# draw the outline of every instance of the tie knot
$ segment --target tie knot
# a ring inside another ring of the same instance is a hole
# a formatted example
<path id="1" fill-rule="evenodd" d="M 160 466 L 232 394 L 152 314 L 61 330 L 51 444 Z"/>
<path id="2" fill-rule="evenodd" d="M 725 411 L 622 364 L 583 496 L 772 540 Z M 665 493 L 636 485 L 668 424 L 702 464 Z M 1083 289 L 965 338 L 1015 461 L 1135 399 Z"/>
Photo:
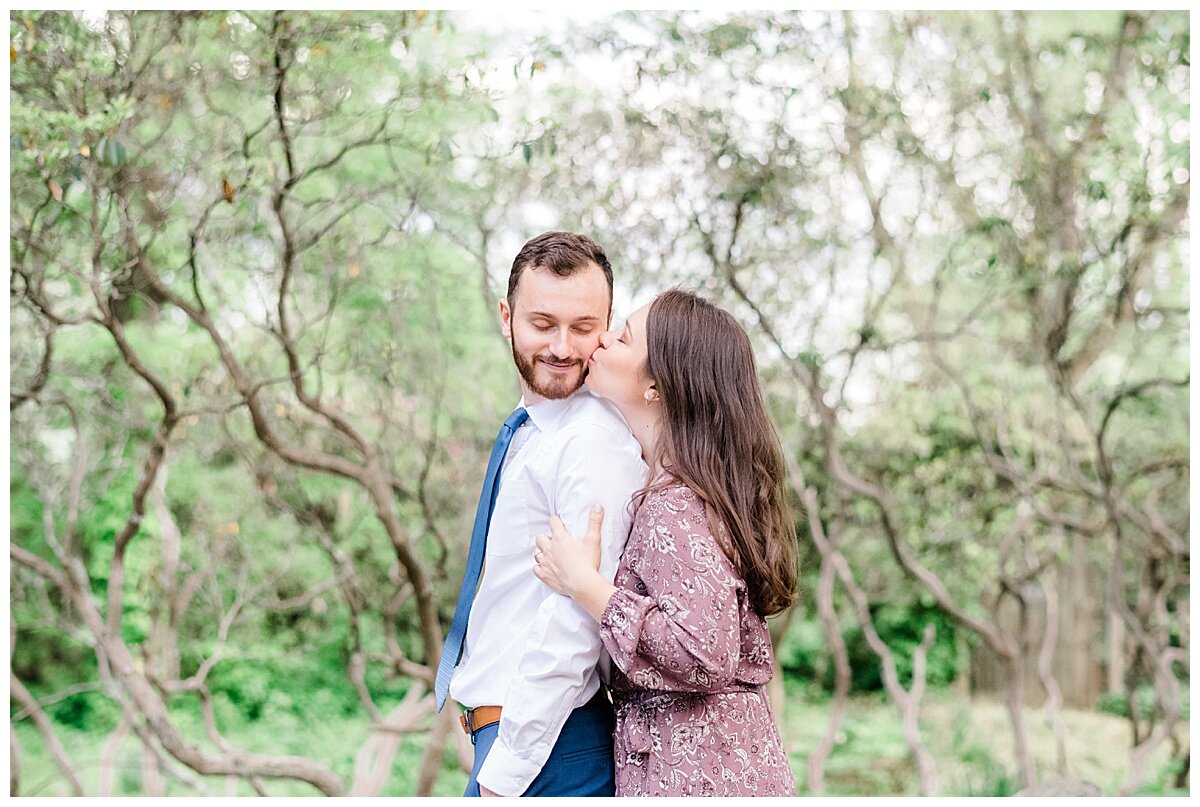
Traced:
<path id="1" fill-rule="evenodd" d="M 527 410 L 523 407 L 518 407 L 506 420 L 504 425 L 515 432 L 529 417 Z"/>

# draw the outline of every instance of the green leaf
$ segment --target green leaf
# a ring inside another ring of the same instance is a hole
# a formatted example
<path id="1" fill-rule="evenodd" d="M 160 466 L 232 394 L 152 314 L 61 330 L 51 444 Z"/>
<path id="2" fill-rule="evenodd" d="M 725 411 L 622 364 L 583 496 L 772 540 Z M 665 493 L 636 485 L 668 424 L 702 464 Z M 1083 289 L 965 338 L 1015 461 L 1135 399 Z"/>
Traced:
<path id="1" fill-rule="evenodd" d="M 820 363 L 821 358 L 819 352 L 810 349 L 800 352 L 797 357 L 801 363 L 813 371 L 818 368 Z"/>
<path id="2" fill-rule="evenodd" d="M 988 233 L 995 229 L 1003 227 L 1009 227 L 1011 226 L 1007 220 L 997 217 L 988 217 L 980 220 L 976 226 L 976 230 L 981 233 Z"/>
<path id="3" fill-rule="evenodd" d="M 119 166 L 127 163 L 127 152 L 123 144 L 111 137 L 105 137 L 100 140 L 97 150 L 97 154 L 101 162 L 113 166 Z"/>

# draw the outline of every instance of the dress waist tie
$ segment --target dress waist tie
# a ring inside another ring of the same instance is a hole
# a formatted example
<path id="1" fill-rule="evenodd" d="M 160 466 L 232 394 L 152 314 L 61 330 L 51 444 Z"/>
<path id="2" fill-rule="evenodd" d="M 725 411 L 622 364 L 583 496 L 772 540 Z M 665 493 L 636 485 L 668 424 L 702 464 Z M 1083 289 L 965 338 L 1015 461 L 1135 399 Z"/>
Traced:
<path id="1" fill-rule="evenodd" d="M 649 694 L 641 698 L 624 703 L 618 710 L 618 716 L 625 728 L 625 740 L 631 753 L 646 754 L 661 748 L 662 739 L 653 719 L 661 708 L 676 706 L 683 702 L 705 699 L 716 695 L 762 692 L 765 685 L 735 685 L 722 689 L 704 693 L 688 692 L 661 692 Z"/>

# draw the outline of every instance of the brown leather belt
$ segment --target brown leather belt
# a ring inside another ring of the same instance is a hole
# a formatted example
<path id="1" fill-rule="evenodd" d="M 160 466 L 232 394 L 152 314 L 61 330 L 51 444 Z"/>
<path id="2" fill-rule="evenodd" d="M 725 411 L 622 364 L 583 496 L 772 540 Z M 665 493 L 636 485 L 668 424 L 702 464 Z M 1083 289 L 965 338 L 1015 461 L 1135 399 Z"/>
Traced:
<path id="1" fill-rule="evenodd" d="M 500 721 L 502 706 L 482 706 L 467 711 L 459 716 L 460 723 L 465 733 L 472 736 L 475 732 Z"/>

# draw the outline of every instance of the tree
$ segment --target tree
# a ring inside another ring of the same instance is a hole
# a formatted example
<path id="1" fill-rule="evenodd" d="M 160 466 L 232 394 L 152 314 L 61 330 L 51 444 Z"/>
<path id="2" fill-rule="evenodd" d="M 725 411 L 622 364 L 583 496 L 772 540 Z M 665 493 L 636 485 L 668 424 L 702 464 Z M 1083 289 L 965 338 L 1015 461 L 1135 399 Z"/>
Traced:
<path id="1" fill-rule="evenodd" d="M 480 316 L 461 317 L 479 302 L 462 294 L 462 253 L 430 231 L 431 203 L 453 206 L 454 133 L 489 117 L 486 95 L 463 80 L 458 42 L 435 14 L 111 13 L 95 21 L 74 13 L 13 15 L 13 109 L 12 258 L 14 481 L 26 503 L 11 544 L 20 619 L 47 618 L 93 649 L 100 688 L 121 710 L 113 742 L 133 727 L 151 757 L 145 788 L 152 793 L 159 768 L 203 791 L 205 781 L 187 773 L 245 778 L 262 794 L 268 778 L 298 779 L 327 794 L 378 792 L 402 733 L 425 730 L 449 584 L 462 551 L 446 537 L 470 504 L 461 477 L 486 447 L 446 433 L 471 434 L 475 419 L 493 417 L 498 395 L 474 393 L 477 378 L 499 392 L 503 356 L 471 355 L 485 332 Z M 215 714 L 211 680 L 226 657 L 321 626 L 326 591 L 337 592 L 348 624 L 343 663 L 373 729 L 350 786 L 320 757 L 274 756 L 243 751 L 224 739 Z M 174 722 L 169 707 L 181 699 L 198 698 L 208 741 L 201 746 Z M 453 717 L 440 717 L 420 770 L 419 791 L 430 792 Z M 219 495 L 166 479 L 170 466 L 220 486 Z M 26 641 L 18 623 L 14 685 L 37 668 L 19 662 Z M 385 709 L 370 686 L 396 691 L 389 678 L 402 684 Z M 462 466 L 444 461 L 447 451 L 466 459 Z"/>
<path id="2" fill-rule="evenodd" d="M 1178 732 L 1188 669 L 1187 251 L 1189 46 L 1185 13 L 622 13 L 511 57 L 437 13 L 196 12 L 83 14 L 14 12 L 12 23 L 11 319 L 13 694 L 72 789 L 87 790 L 88 776 L 53 733 L 84 712 L 106 731 L 99 791 L 111 794 L 122 740 L 132 731 L 142 747 L 143 792 L 208 788 L 214 775 L 270 793 L 286 778 L 327 793 L 378 793 L 402 741 L 429 732 L 413 790 L 432 793 L 452 722 L 430 718 L 428 687 L 465 555 L 474 484 L 514 382 L 491 316 L 512 243 L 550 226 L 592 233 L 614 259 L 618 306 L 680 283 L 703 291 L 747 324 L 788 459 L 807 560 L 803 597 L 821 613 L 843 699 L 855 674 L 841 633 L 855 625 L 878 661 L 926 793 L 939 789 L 920 731 L 921 671 L 937 644 L 887 642 L 878 608 L 907 609 L 921 638 L 937 618 L 974 643 L 976 664 L 995 667 L 1011 719 L 1017 776 L 1024 787 L 1040 778 L 1021 707 L 1038 700 L 1061 737 L 1060 704 L 1094 697 L 1101 665 L 1131 720 L 1127 793 L 1146 782 L 1149 752 L 1168 743 L 1183 787 L 1190 748 Z M 372 726 L 353 758 L 253 752 L 227 739 L 231 713 L 281 720 L 291 679 Z M 819 790 L 824 756 L 811 755 L 809 788 Z M 778 635 L 800 624 L 795 611 L 774 623 Z M 1061 776 L 1071 763 L 1062 744 L 1051 767 Z"/>
<path id="3" fill-rule="evenodd" d="M 1025 668 L 1039 669 L 1052 725 L 1062 693 L 1053 673 L 1060 625 L 1048 617 L 1039 636 L 1027 614 L 1042 601 L 1064 613 L 1085 610 L 1092 592 L 1079 588 L 1080 604 L 1049 601 L 1076 558 L 1107 576 L 1112 658 L 1131 665 L 1127 687 L 1154 682 L 1154 716 L 1137 717 L 1127 792 L 1142 784 L 1146 751 L 1176 734 L 1186 615 L 1186 510 L 1163 513 L 1159 501 L 1183 501 L 1186 482 L 1186 329 L 1187 37 L 1183 15 L 1129 14 L 736 14 L 715 20 L 687 14 L 621 19 L 546 49 L 574 62 L 596 54 L 620 64 L 622 81 L 613 93 L 574 94 L 566 81 L 558 89 L 561 106 L 545 136 L 558 144 L 558 157 L 543 159 L 544 187 L 570 189 L 554 198 L 645 266 L 644 281 L 698 285 L 743 314 L 760 335 L 765 376 L 773 377 L 788 448 L 819 493 L 820 519 L 853 568 L 878 568 L 888 557 L 901 574 L 873 597 L 929 598 L 1002 660 L 1020 782 L 1038 777 L 1023 723 Z M 1140 427 L 1131 409 L 1120 427 L 1112 417 L 1131 396 L 1151 402 Z M 1073 642 L 1086 664 L 1096 633 Z"/>

